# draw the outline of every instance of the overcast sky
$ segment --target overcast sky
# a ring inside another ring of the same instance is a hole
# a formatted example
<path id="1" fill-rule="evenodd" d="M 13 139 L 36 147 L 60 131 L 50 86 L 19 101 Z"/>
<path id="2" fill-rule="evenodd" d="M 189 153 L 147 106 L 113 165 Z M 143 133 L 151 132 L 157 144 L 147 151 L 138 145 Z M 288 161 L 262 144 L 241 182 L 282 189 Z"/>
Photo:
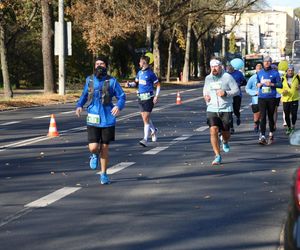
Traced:
<path id="1" fill-rule="evenodd" d="M 283 0 L 285 1 L 281 0 L 268 0 L 266 1 L 270 4 L 271 8 L 273 6 L 282 6 L 295 8 L 300 7 L 300 1 L 298 0 Z"/>

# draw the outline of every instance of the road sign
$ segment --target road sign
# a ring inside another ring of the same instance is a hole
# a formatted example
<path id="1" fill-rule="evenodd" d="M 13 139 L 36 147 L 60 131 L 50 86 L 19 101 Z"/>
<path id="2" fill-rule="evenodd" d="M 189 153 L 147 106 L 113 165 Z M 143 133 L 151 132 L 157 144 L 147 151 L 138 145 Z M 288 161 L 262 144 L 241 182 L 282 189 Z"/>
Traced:
<path id="1" fill-rule="evenodd" d="M 64 49 L 64 55 L 72 56 L 72 31 L 71 22 L 64 22 Z M 60 37 L 61 35 L 59 31 L 59 27 L 60 23 L 59 22 L 55 22 L 55 38 L 54 51 L 54 55 L 58 56 L 59 54 L 60 56 Z"/>

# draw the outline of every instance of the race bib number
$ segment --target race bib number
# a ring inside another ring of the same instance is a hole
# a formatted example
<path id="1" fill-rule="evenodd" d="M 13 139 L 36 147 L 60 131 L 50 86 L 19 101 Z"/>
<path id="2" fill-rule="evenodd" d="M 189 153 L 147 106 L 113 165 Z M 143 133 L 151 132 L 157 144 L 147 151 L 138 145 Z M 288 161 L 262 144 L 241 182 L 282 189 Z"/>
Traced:
<path id="1" fill-rule="evenodd" d="M 210 88 L 213 90 L 217 90 L 221 89 L 221 83 L 223 82 L 219 81 L 217 82 L 213 82 L 210 84 Z"/>
<path id="2" fill-rule="evenodd" d="M 271 87 L 262 87 L 262 93 L 271 93 Z"/>
<path id="3" fill-rule="evenodd" d="M 139 94 L 140 101 L 141 99 L 142 101 L 145 100 L 149 100 L 151 98 L 151 94 L 148 92 L 149 93 L 145 93 Z"/>
<path id="4" fill-rule="evenodd" d="M 100 124 L 100 116 L 96 114 L 88 114 L 87 119 L 87 123 L 94 124 Z"/>

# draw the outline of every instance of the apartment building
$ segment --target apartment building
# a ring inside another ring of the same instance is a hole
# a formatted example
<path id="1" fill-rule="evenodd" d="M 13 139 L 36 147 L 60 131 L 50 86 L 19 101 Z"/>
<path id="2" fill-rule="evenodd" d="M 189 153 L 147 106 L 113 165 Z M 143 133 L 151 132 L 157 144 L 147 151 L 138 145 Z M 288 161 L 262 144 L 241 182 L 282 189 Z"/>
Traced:
<path id="1" fill-rule="evenodd" d="M 257 53 L 261 53 L 271 55 L 276 61 L 287 55 L 291 55 L 293 41 L 299 39 L 299 19 L 295 17 L 293 8 L 276 7 L 271 10 L 254 10 L 245 12 L 240 15 L 225 15 L 225 29 L 229 30 L 234 26 L 232 32 L 234 32 L 238 46 L 242 54 Z"/>

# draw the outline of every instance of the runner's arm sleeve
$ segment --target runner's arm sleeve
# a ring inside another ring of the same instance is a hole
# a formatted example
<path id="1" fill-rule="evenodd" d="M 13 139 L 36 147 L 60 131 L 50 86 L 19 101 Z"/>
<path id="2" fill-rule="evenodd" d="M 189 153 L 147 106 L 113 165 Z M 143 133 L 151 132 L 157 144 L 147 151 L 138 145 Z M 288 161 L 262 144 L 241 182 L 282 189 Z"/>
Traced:
<path id="1" fill-rule="evenodd" d="M 249 79 L 245 88 L 246 93 L 250 95 L 251 96 L 256 96 L 257 92 L 256 85 L 256 77 L 254 76 L 255 77 L 250 77 L 250 79 Z"/>
<path id="2" fill-rule="evenodd" d="M 229 83 L 230 90 L 225 90 L 228 97 L 229 96 L 235 96 L 239 94 L 240 92 L 238 85 L 234 79 L 234 78 L 230 76 Z"/>
<path id="3" fill-rule="evenodd" d="M 114 85 L 114 96 L 116 97 L 117 101 L 116 106 L 118 106 L 119 110 L 121 110 L 125 107 L 126 97 L 126 96 L 122 88 L 119 83 L 118 83 L 116 79 Z"/>
<path id="4" fill-rule="evenodd" d="M 83 107 L 86 102 L 87 102 L 88 96 L 88 90 L 89 76 L 86 80 L 86 82 L 84 88 L 80 97 L 78 101 L 77 102 L 76 108 L 81 107 Z"/>
<path id="5" fill-rule="evenodd" d="M 208 83 L 209 82 L 205 81 L 203 89 L 203 97 L 206 95 L 210 95 L 210 91 L 208 90 L 210 90 L 208 84 Z"/>
<path id="6" fill-rule="evenodd" d="M 159 82 L 156 84 L 156 91 L 155 96 L 158 97 L 160 92 L 161 86 Z"/>

